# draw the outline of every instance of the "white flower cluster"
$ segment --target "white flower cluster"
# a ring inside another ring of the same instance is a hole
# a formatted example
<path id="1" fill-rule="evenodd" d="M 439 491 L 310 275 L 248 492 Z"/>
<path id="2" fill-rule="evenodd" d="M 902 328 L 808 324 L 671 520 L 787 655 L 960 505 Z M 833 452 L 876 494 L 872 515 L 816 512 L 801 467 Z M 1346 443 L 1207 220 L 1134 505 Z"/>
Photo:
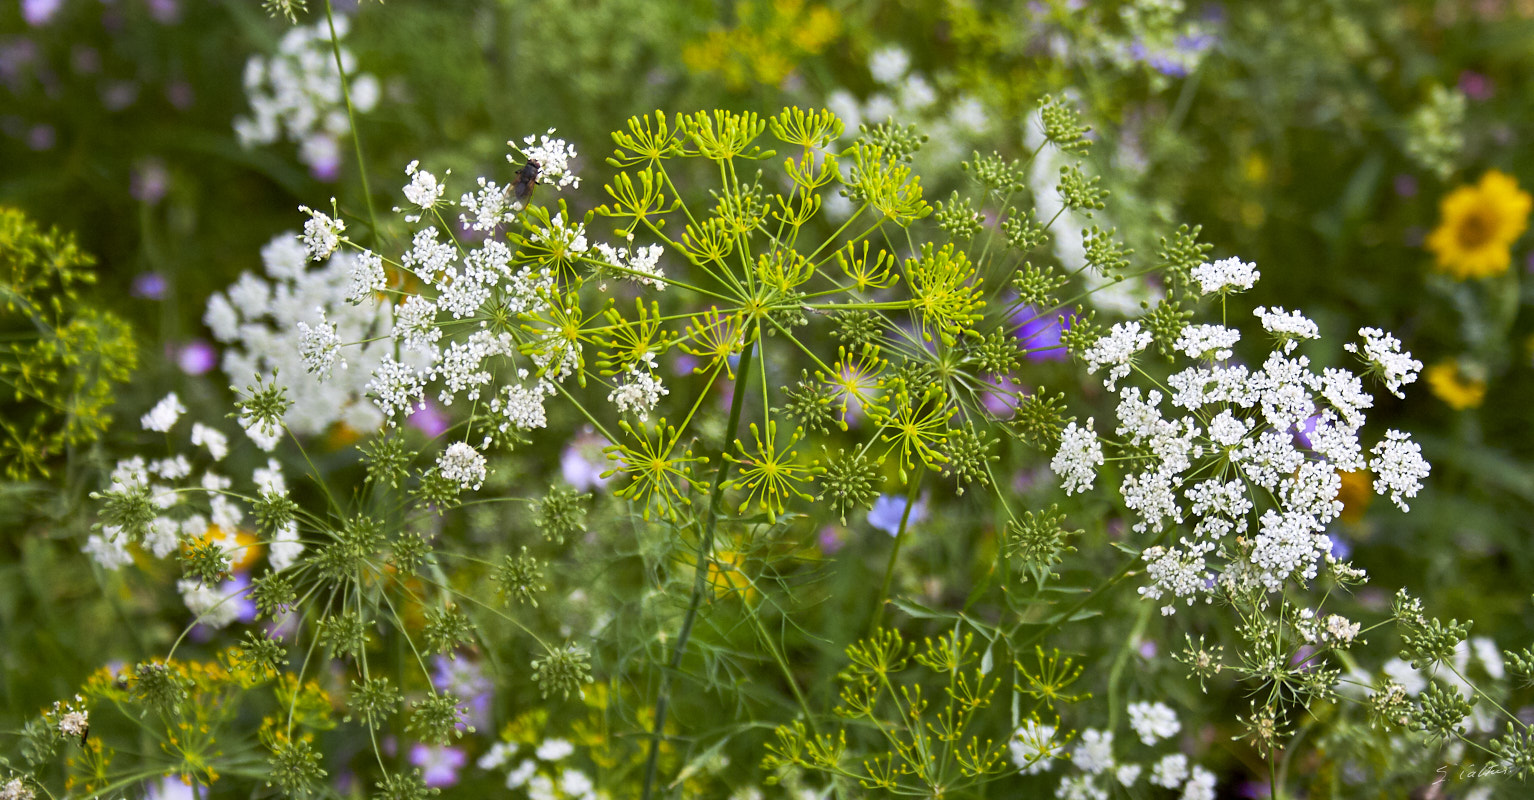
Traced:
<path id="1" fill-rule="evenodd" d="M 524 757 L 509 771 L 505 783 L 507 789 L 525 791 L 531 800 L 596 800 L 599 796 L 590 777 L 578 769 L 561 763 L 575 753 L 575 746 L 567 740 L 556 738 L 542 740 L 529 757 Z M 497 741 L 476 763 L 483 770 L 497 770 L 507 766 L 520 748 L 516 742 Z"/>
<path id="2" fill-rule="evenodd" d="M 664 272 L 659 265 L 659 261 L 665 250 L 660 244 L 640 247 L 631 252 L 627 247 L 617 248 L 605 243 L 597 243 L 596 249 L 605 261 L 626 271 L 620 274 L 628 280 L 658 290 L 665 290 Z"/>
<path id="3" fill-rule="evenodd" d="M 1114 756 L 1114 732 L 1097 729 L 1086 729 L 1066 760 L 1078 772 L 1063 777 L 1054 796 L 1060 800 L 1107 800 L 1126 791 L 1135 793 L 1150 764 L 1148 783 L 1161 788 L 1181 791 L 1180 800 L 1215 800 L 1216 776 L 1210 770 L 1193 765 L 1184 753 L 1168 753 L 1153 762 L 1122 761 Z M 1064 745 L 1055 739 L 1055 728 L 1031 720 L 1015 732 L 1011 745 L 1014 765 L 1026 774 L 1037 774 L 1049 771 Z M 1159 703 L 1138 703 L 1130 705 L 1131 725 L 1146 745 L 1153 745 L 1180 730 L 1180 723 L 1170 709 Z"/>
<path id="4" fill-rule="evenodd" d="M 437 466 L 442 476 L 447 479 L 459 484 L 464 488 L 478 490 L 487 476 L 486 456 L 465 442 L 455 442 L 447 447 L 439 457 Z"/>
<path id="5" fill-rule="evenodd" d="M 385 418 L 379 407 L 366 397 L 367 386 L 375 371 L 393 355 L 391 308 L 371 292 L 356 292 L 357 273 L 377 270 L 376 256 L 338 251 L 311 269 L 307 248 L 290 233 L 275 237 L 262 251 L 265 278 L 246 272 L 225 291 L 212 295 L 203 320 L 217 340 L 225 345 L 221 366 L 234 387 L 253 386 L 258 376 L 284 385 L 292 404 L 283 421 L 297 435 L 317 435 L 339 422 L 359 431 L 376 430 Z M 269 451 L 281 433 L 247 427 L 252 439 Z M 348 369 L 330 370 L 344 348 Z"/>
<path id="6" fill-rule="evenodd" d="M 1392 335 L 1376 328 L 1366 327 L 1360 329 L 1359 334 L 1364 340 L 1361 352 L 1357 343 L 1349 343 L 1343 346 L 1347 351 L 1359 354 L 1368 366 L 1370 373 L 1378 375 L 1391 393 L 1398 397 L 1403 397 L 1399 387 L 1414 382 L 1423 367 L 1422 363 L 1401 350 L 1401 342 Z"/>
<path id="7" fill-rule="evenodd" d="M 1172 542 L 1148 547 L 1143 553 L 1151 583 L 1139 590 L 1147 598 L 1213 599 L 1215 593 L 1278 592 L 1289 579 L 1313 581 L 1323 566 L 1349 579 L 1359 573 L 1331 557 L 1332 543 L 1323 531 L 1342 512 L 1340 472 L 1372 470 L 1375 489 L 1405 510 L 1431 469 L 1407 434 L 1392 430 L 1365 456 L 1359 435 L 1374 401 L 1356 374 L 1340 368 L 1313 369 L 1308 358 L 1293 355 L 1295 339 L 1315 337 L 1315 325 L 1296 312 L 1258 308 L 1256 315 L 1278 344 L 1258 369 L 1230 361 L 1239 333 L 1223 326 L 1187 325 L 1176 348 L 1196 362 L 1166 379 L 1171 396 L 1127 386 L 1119 392 L 1118 427 L 1127 473 L 1120 488 L 1125 504 L 1136 515 L 1135 532 L 1160 533 L 1169 525 L 1190 525 Z M 1090 488 L 1104 456 L 1089 421 L 1086 429 L 1069 424 L 1051 466 L 1068 494 Z M 1112 364 L 1107 386 L 1126 375 L 1133 355 L 1150 342 L 1133 322 L 1118 325 L 1086 353 L 1089 370 Z M 1411 358 L 1390 335 L 1366 327 L 1363 353 L 1391 391 L 1414 376 Z M 1256 271 L 1232 258 L 1205 272 L 1203 285 L 1211 291 L 1250 287 Z M 1336 641 L 1348 638 L 1343 619 L 1331 634 Z"/>
<path id="8" fill-rule="evenodd" d="M 1145 745 L 1154 745 L 1159 741 L 1176 735 L 1181 728 L 1176 712 L 1165 704 L 1160 702 L 1136 702 L 1129 704 L 1127 709 L 1131 727 Z"/>
<path id="9" fill-rule="evenodd" d="M 1129 375 L 1133 367 L 1134 357 L 1152 343 L 1153 337 L 1151 333 L 1142 329 L 1138 322 L 1132 321 L 1113 325 L 1109 333 L 1098 340 L 1084 354 L 1089 373 L 1094 373 L 1102 366 L 1112 366 L 1104 385 L 1111 391 L 1115 390 L 1116 381 Z"/>
<path id="10" fill-rule="evenodd" d="M 244 84 L 252 114 L 235 119 L 234 129 L 242 145 L 248 148 L 285 139 L 299 144 L 299 159 L 324 177 L 334 176 L 341 158 L 341 140 L 350 134 L 350 125 L 328 24 L 323 19 L 314 25 L 294 27 L 280 40 L 277 52 L 271 57 L 252 56 L 245 65 Z M 370 74 L 356 72 L 355 59 L 344 47 L 340 54 L 349 80 L 352 105 L 359 114 L 372 111 L 381 96 L 379 82 Z M 336 39 L 344 38 L 349 23 L 346 16 L 335 17 Z"/>
<path id="11" fill-rule="evenodd" d="M 642 362 L 630 366 L 629 371 L 607 397 L 621 413 L 633 413 L 641 420 L 647 420 L 649 414 L 658 404 L 662 396 L 670 393 L 655 373 L 656 366 L 654 354 L 646 353 Z"/>
<path id="12" fill-rule="evenodd" d="M 1227 294 L 1251 289 L 1261 276 L 1255 264 L 1242 262 L 1239 258 L 1229 258 L 1210 263 L 1205 263 L 1193 268 L 1191 272 L 1192 278 L 1199 282 L 1202 294 Z"/>
<path id="13" fill-rule="evenodd" d="M 19 778 L 12 778 L 0 785 L 0 800 L 35 800 L 35 792 Z"/>
<path id="14" fill-rule="evenodd" d="M 1094 420 L 1088 419 L 1085 427 L 1078 427 L 1073 420 L 1063 432 L 1060 446 L 1051 463 L 1051 468 L 1063 481 L 1063 487 L 1068 495 L 1090 489 L 1096 475 L 1096 468 L 1104 463 L 1102 447 L 1093 428 Z"/>
<path id="15" fill-rule="evenodd" d="M 508 141 L 508 145 L 519 149 L 523 158 L 538 165 L 538 183 L 560 189 L 566 187 L 579 188 L 580 178 L 576 175 L 570 162 L 577 157 L 575 146 L 552 136 L 557 131 L 551 127 L 543 136 L 530 135 L 524 138 L 522 147 L 518 148 L 515 142 Z M 508 155 L 507 160 L 515 166 L 518 162 L 514 156 Z"/>
<path id="16" fill-rule="evenodd" d="M 141 425 L 146 430 L 161 432 L 168 432 L 182 414 L 188 410 L 180 401 L 176 393 L 172 392 L 162 399 L 147 413 L 141 419 Z"/>

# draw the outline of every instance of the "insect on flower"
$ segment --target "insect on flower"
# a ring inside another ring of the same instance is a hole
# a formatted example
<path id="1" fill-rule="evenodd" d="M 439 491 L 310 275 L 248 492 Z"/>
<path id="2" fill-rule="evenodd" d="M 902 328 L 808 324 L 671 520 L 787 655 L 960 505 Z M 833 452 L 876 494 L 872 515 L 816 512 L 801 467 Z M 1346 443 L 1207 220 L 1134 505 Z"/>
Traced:
<path id="1" fill-rule="evenodd" d="M 525 202 L 532 192 L 533 187 L 537 185 L 541 170 L 541 165 L 537 160 L 529 159 L 516 173 L 516 179 L 511 188 L 513 195 L 518 202 Z"/>

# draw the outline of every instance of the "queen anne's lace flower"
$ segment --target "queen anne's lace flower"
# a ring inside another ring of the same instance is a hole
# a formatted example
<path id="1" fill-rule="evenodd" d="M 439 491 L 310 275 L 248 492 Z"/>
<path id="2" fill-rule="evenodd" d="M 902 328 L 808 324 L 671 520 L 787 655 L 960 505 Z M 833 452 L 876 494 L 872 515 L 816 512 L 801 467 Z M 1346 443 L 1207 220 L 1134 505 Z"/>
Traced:
<path id="1" fill-rule="evenodd" d="M 1237 292 L 1251 289 L 1260 276 L 1255 264 L 1243 262 L 1235 257 L 1202 264 L 1191 269 L 1191 277 L 1199 282 L 1201 291 L 1204 295 Z"/>
<path id="2" fill-rule="evenodd" d="M 1114 761 L 1112 752 L 1113 732 L 1094 729 L 1088 729 L 1082 732 L 1078 746 L 1071 752 L 1071 759 L 1076 767 L 1090 774 L 1100 774 L 1113 768 Z"/>
<path id="3" fill-rule="evenodd" d="M 301 205 L 298 209 L 310 217 L 304 224 L 302 241 L 312 261 L 321 261 L 329 257 L 340 246 L 345 230 L 345 224 L 341 220 L 335 219 L 324 213 Z"/>
<path id="4" fill-rule="evenodd" d="M 446 186 L 440 183 L 432 173 L 419 169 L 419 161 L 413 160 L 406 166 L 405 173 L 411 178 L 411 182 L 404 186 L 402 191 L 408 201 L 417 206 L 423 211 L 432 210 L 441 199 L 446 190 Z M 417 221 L 421 218 L 418 216 L 413 219 L 406 217 L 412 221 Z"/>
<path id="5" fill-rule="evenodd" d="M 486 456 L 465 442 L 455 442 L 447 447 L 439 457 L 437 465 L 443 477 L 458 484 L 464 488 L 478 490 L 487 476 Z"/>
<path id="6" fill-rule="evenodd" d="M 354 265 L 350 273 L 350 283 L 347 293 L 347 300 L 353 304 L 360 304 L 372 299 L 387 287 L 387 278 L 381 257 L 371 251 L 364 251 L 357 255 Z"/>
<path id="7" fill-rule="evenodd" d="M 1175 735 L 1182 728 L 1174 710 L 1161 702 L 1136 702 L 1129 705 L 1127 709 L 1130 725 L 1145 745 L 1154 745 L 1159 741 Z"/>
<path id="8" fill-rule="evenodd" d="M 235 134 L 244 147 L 269 144 L 285 138 L 298 144 L 298 157 L 320 178 L 333 179 L 340 164 L 340 141 L 352 131 L 334 48 L 331 23 L 323 19 L 311 26 L 294 26 L 281 39 L 272 57 L 253 56 L 246 62 L 243 81 L 251 112 L 234 120 Z M 349 81 L 352 111 L 366 114 L 375 107 L 381 95 L 379 83 L 373 75 L 357 71 L 354 56 L 344 45 L 338 50 Z M 347 35 L 348 18 L 338 14 L 332 20 L 337 40 Z"/>
<path id="9" fill-rule="evenodd" d="M 1401 386 L 1415 381 L 1423 366 L 1421 362 L 1412 358 L 1410 353 L 1401 351 L 1401 342 L 1392 335 L 1376 328 L 1367 327 L 1359 329 L 1359 335 L 1364 338 L 1362 351 L 1355 343 L 1345 343 L 1344 348 L 1350 352 L 1358 353 L 1369 366 L 1371 372 L 1377 374 L 1391 393 L 1398 397 L 1404 397 L 1400 390 Z"/>
<path id="10" fill-rule="evenodd" d="M 665 387 L 654 371 L 655 366 L 653 354 L 647 354 L 645 364 L 634 364 L 621 382 L 607 397 L 612 402 L 620 413 L 633 413 L 641 420 L 647 420 L 649 414 L 659 402 L 661 397 L 669 394 L 669 390 Z"/>
<path id="11" fill-rule="evenodd" d="M 1316 337 L 1315 325 L 1298 313 L 1276 309 L 1256 314 L 1279 344 L 1256 370 L 1228 363 L 1239 334 L 1219 325 L 1187 325 L 1176 349 L 1198 362 L 1167 377 L 1171 408 L 1163 409 L 1163 392 L 1127 387 L 1120 392 L 1117 455 L 1125 474 L 1120 490 L 1125 506 L 1135 514 L 1134 531 L 1150 534 L 1187 522 L 1192 533 L 1143 550 L 1149 584 L 1139 590 L 1146 599 L 1180 598 L 1188 603 L 1247 592 L 1276 593 L 1290 581 L 1315 581 L 1323 568 L 1350 579 L 1359 572 L 1331 556 L 1332 542 L 1324 531 L 1342 513 L 1340 473 L 1370 469 L 1375 472 L 1374 489 L 1402 506 L 1418 491 L 1429 467 L 1407 435 L 1392 431 L 1366 455 L 1359 436 L 1374 400 L 1354 373 L 1338 368 L 1315 369 L 1307 357 L 1293 355 L 1295 341 Z M 1051 465 L 1069 494 L 1089 488 L 1105 455 L 1089 427 L 1067 426 Z M 1364 358 L 1392 391 L 1414 378 L 1418 367 L 1393 336 L 1365 328 Z M 1116 365 L 1109 382 L 1128 373 L 1127 362 L 1147 338 L 1133 322 L 1119 325 L 1087 353 L 1089 366 Z M 1222 262 L 1203 271 L 1211 290 L 1250 286 L 1245 264 Z M 1325 633 L 1337 642 L 1350 641 L 1345 619 Z"/>
<path id="12" fill-rule="evenodd" d="M 663 279 L 664 273 L 658 263 L 665 250 L 659 245 L 652 245 L 638 248 L 631 252 L 626 248 L 616 248 L 604 243 L 597 243 L 596 248 L 604 260 L 627 271 L 620 274 L 627 280 L 662 291 L 667 286 Z"/>
<path id="13" fill-rule="evenodd" d="M 1115 324 L 1107 335 L 1095 342 L 1084 354 L 1089 373 L 1094 373 L 1102 366 L 1112 366 L 1104 385 L 1111 391 L 1116 391 L 1116 382 L 1130 374 L 1134 356 L 1152 343 L 1153 337 L 1149 331 L 1144 331 L 1137 321 Z"/>
<path id="14" fill-rule="evenodd" d="M 514 221 L 518 208 L 512 199 L 510 190 L 484 177 L 478 177 L 478 191 L 461 195 L 459 203 L 466 213 L 460 214 L 460 222 L 464 227 L 477 232 L 487 232 Z"/>
<path id="15" fill-rule="evenodd" d="M 1185 754 L 1173 753 L 1165 756 L 1156 763 L 1152 770 L 1150 780 L 1152 784 L 1170 789 L 1179 788 L 1189 773 L 1188 759 Z"/>
<path id="16" fill-rule="evenodd" d="M 562 139 L 551 137 L 556 131 L 552 127 L 542 136 L 528 136 L 524 138 L 521 153 L 526 160 L 539 164 L 539 184 L 544 185 L 551 185 L 556 188 L 572 187 L 579 188 L 580 179 L 572 170 L 570 160 L 577 157 L 575 146 Z M 512 155 L 508 155 L 508 162 L 517 163 Z M 514 142 L 508 142 L 509 145 L 516 146 Z"/>
<path id="17" fill-rule="evenodd" d="M 1063 482 L 1063 489 L 1068 494 L 1090 489 L 1096 477 L 1096 467 L 1104 463 L 1102 448 L 1093 429 L 1093 420 L 1089 419 L 1084 427 L 1079 427 L 1072 421 L 1063 432 L 1059 449 L 1051 462 L 1051 469 Z"/>
<path id="18" fill-rule="evenodd" d="M 127 540 L 115 526 L 104 526 L 102 531 L 89 536 L 82 551 L 103 569 L 109 571 L 116 571 L 122 567 L 132 563 L 132 557 L 127 548 Z"/>
<path id="19" fill-rule="evenodd" d="M 1385 438 L 1370 450 L 1374 457 L 1369 461 L 1369 466 L 1376 476 L 1373 485 L 1375 492 L 1381 494 L 1389 493 L 1391 500 L 1404 511 L 1410 510 L 1404 498 L 1414 498 L 1422 487 L 1421 480 L 1430 474 L 1430 465 L 1422 458 L 1420 445 L 1410 440 L 1408 435 L 1396 430 L 1388 430 Z"/>
<path id="20" fill-rule="evenodd" d="M 329 377 L 342 342 L 337 334 L 335 325 L 325 321 L 324 308 L 318 308 L 319 323 L 313 326 L 301 321 L 297 323 L 299 334 L 299 352 L 306 370 L 324 379 Z M 345 360 L 340 362 L 345 368 Z"/>
<path id="21" fill-rule="evenodd" d="M 1218 325 L 1187 325 L 1173 347 L 1191 358 L 1218 361 L 1223 361 L 1232 357 L 1234 345 L 1241 339 L 1238 331 Z"/>
<path id="22" fill-rule="evenodd" d="M 1260 306 L 1254 310 L 1254 314 L 1259 318 L 1264 329 L 1284 343 L 1284 353 L 1290 353 L 1299 345 L 1297 340 L 1316 339 L 1320 336 L 1318 325 L 1297 311 L 1287 312 L 1281 307 L 1268 308 Z"/>
<path id="23" fill-rule="evenodd" d="M 175 423 L 187 409 L 180 401 L 175 392 L 168 394 L 157 403 L 150 411 L 142 416 L 141 421 L 142 427 L 146 430 L 161 432 L 168 432 Z"/>
<path id="24" fill-rule="evenodd" d="M 359 291 L 358 272 L 375 275 L 366 281 L 382 281 L 377 255 L 338 251 L 317 265 L 305 261 L 295 272 L 281 248 L 270 246 L 262 251 L 267 278 L 246 272 L 229 289 L 210 298 L 205 318 L 217 339 L 225 345 L 221 365 L 232 386 L 246 387 L 273 377 L 282 386 L 292 404 L 281 421 L 301 437 L 322 433 L 339 421 L 358 431 L 375 430 L 384 419 L 379 407 L 366 397 L 375 369 L 394 351 L 392 307 L 371 290 Z M 254 430 L 243 424 L 262 447 L 274 445 L 278 430 Z M 338 359 L 348 368 L 329 371 Z M 408 358 L 423 359 L 430 355 L 406 354 Z"/>

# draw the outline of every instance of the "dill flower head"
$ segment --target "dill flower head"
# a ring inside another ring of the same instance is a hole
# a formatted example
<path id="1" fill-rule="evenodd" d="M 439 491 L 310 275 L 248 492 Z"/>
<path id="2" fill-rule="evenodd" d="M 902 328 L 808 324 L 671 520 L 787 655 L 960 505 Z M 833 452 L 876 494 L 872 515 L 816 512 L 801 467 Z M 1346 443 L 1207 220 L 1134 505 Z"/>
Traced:
<path id="1" fill-rule="evenodd" d="M 1424 376 L 1432 393 L 1456 411 L 1464 410 L 1478 407 L 1483 403 L 1487 388 L 1485 380 L 1456 362 L 1451 360 L 1437 363 L 1424 370 Z"/>
<path id="2" fill-rule="evenodd" d="M 1489 170 L 1476 185 L 1459 187 L 1444 197 L 1440 205 L 1441 223 L 1429 236 L 1425 244 L 1436 255 L 1436 269 L 1460 280 L 1488 277 L 1506 272 L 1511 260 L 1510 247 L 1525 230 L 1533 199 L 1519 188 L 1515 179 L 1497 170 Z"/>

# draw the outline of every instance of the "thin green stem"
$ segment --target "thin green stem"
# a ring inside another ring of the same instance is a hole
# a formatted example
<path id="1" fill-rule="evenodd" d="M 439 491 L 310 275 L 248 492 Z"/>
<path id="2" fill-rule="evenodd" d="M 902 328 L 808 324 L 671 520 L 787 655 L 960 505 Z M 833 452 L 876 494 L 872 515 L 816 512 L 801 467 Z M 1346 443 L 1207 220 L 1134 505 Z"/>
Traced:
<path id="1" fill-rule="evenodd" d="M 659 749 L 668 711 L 672 675 L 680 668 L 707 585 L 708 568 L 723 492 L 723 487 L 731 463 L 730 459 L 720 458 L 711 492 L 711 496 L 704 520 L 702 537 L 695 566 L 694 583 L 688 608 L 682 622 L 667 671 L 663 674 L 655 705 L 654 722 L 646 764 L 642 797 L 646 800 L 652 799 L 657 776 Z M 755 342 L 746 345 L 740 356 L 737 379 L 734 389 L 724 447 L 737 436 Z"/>
<path id="2" fill-rule="evenodd" d="M 373 239 L 376 248 L 379 234 L 379 228 L 367 174 L 367 168 L 360 139 L 355 110 L 350 95 L 349 81 L 346 74 L 334 20 L 333 8 L 331 0 L 325 0 L 325 11 L 330 33 L 333 55 L 337 68 L 343 97 L 347 110 L 350 131 L 357 160 L 358 171 L 369 217 Z"/>
<path id="3" fill-rule="evenodd" d="M 877 605 L 869 627 L 870 637 L 880 626 L 887 602 L 896 564 L 905 539 L 910 517 L 917 500 L 926 471 L 924 466 L 918 466 L 916 475 L 909 485 L 905 505 L 884 575 Z"/>

